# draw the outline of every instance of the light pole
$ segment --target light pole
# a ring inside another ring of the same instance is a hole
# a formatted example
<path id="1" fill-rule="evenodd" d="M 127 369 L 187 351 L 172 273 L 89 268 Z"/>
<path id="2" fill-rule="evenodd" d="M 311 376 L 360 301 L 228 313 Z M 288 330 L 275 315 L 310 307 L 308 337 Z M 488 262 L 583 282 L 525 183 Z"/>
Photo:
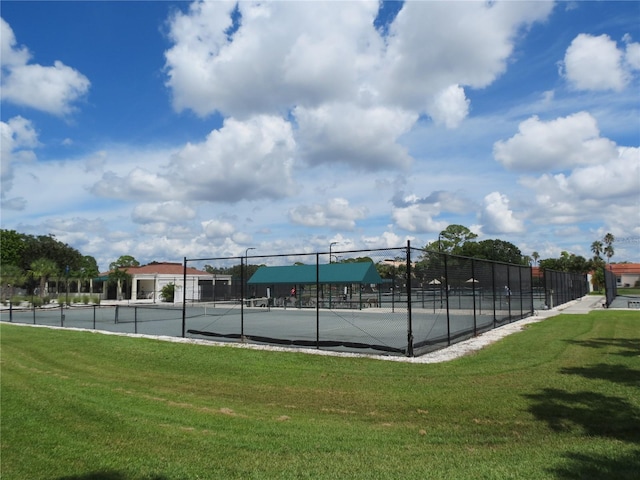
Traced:
<path id="1" fill-rule="evenodd" d="M 332 263 L 332 246 L 338 244 L 338 242 L 331 242 L 329 248 L 330 262 L 328 263 Z"/>
<path id="2" fill-rule="evenodd" d="M 248 251 L 257 249 L 253 247 L 250 247 L 245 250 L 245 270 L 247 274 L 246 278 L 244 278 L 244 283 L 248 282 Z M 248 293 L 247 291 L 247 295 L 248 297 Z"/>

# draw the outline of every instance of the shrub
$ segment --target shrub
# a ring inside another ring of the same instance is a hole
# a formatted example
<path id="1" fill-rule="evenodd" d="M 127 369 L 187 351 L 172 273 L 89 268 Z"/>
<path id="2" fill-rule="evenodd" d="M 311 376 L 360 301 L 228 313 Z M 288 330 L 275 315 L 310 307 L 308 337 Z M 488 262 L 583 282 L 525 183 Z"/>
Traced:
<path id="1" fill-rule="evenodd" d="M 174 298 L 175 290 L 175 284 L 171 283 L 166 285 L 161 289 L 160 294 L 161 299 L 165 302 L 173 302 Z"/>
<path id="2" fill-rule="evenodd" d="M 10 300 L 12 306 L 16 307 L 20 306 L 22 302 L 26 301 L 25 297 L 18 295 L 13 295 Z"/>

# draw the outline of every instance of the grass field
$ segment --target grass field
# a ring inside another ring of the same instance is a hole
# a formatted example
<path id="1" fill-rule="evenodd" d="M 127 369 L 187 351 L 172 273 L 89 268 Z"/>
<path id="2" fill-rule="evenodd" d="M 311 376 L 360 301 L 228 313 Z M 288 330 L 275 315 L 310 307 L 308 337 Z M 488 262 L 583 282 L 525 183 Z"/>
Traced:
<path id="1" fill-rule="evenodd" d="M 181 344 L 151 340 L 3 324 L 1 328 L 1 479 L 123 480 L 345 478 L 529 479 L 636 478 L 640 469 L 640 317 L 637 312 L 600 311 L 585 315 L 561 315 L 536 324 L 473 355 L 443 364 L 410 364 L 362 358 L 345 358 Z"/>

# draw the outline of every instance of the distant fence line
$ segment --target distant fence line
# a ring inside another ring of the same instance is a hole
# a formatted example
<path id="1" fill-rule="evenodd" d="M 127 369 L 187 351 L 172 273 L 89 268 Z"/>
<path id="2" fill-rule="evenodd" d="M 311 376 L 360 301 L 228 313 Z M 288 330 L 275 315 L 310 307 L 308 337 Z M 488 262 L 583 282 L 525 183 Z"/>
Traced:
<path id="1" fill-rule="evenodd" d="M 566 272 L 545 269 L 541 278 L 542 286 L 544 290 L 544 303 L 543 308 L 553 308 L 589 294 L 588 282 L 585 274 Z"/>
<path id="2" fill-rule="evenodd" d="M 240 266 L 240 277 L 229 284 L 217 285 L 214 280 L 202 280 L 196 289 L 182 289 L 182 301 L 174 305 L 160 304 L 105 305 L 2 310 L 2 321 L 170 336 L 391 355 L 417 356 L 439 349 L 498 327 L 533 315 L 535 310 L 551 308 L 584 296 L 588 291 L 586 276 L 547 270 L 543 276 L 534 276 L 531 267 L 457 256 L 414 248 L 408 242 L 406 247 L 397 248 L 196 259 L 184 259 L 184 278 L 189 267 L 205 262 L 215 269 L 231 265 Z M 380 280 L 361 282 L 337 278 L 325 282 L 318 273 L 333 263 L 343 265 L 355 259 L 374 263 L 380 275 Z M 256 262 L 267 268 L 298 263 L 316 272 L 311 281 L 289 281 L 285 278 L 275 279 L 273 284 L 251 282 L 250 270 L 255 270 Z"/>

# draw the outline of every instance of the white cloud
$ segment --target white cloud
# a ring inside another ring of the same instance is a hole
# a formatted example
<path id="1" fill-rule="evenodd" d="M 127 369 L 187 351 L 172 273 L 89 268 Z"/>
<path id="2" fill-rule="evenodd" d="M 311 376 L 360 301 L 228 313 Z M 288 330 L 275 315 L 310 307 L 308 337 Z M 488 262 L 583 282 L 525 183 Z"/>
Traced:
<path id="1" fill-rule="evenodd" d="M 547 17 L 553 8 L 552 2 L 405 2 L 395 21 L 391 26 L 387 49 L 383 64 L 379 71 L 381 91 L 385 97 L 405 108 L 423 111 L 432 97 L 452 85 L 459 85 L 480 88 L 486 87 L 507 70 L 507 60 L 513 52 L 514 42 L 520 29 Z"/>
<path id="2" fill-rule="evenodd" d="M 296 146 L 290 124 L 279 117 L 260 115 L 241 121 L 233 119 L 226 119 L 222 128 L 211 132 L 202 144 L 189 144 L 173 156 L 167 178 L 177 190 L 182 192 L 187 198 L 212 202 L 237 202 L 243 200 L 266 199 L 274 199 L 286 197 L 294 193 L 293 169 Z"/>
<path id="3" fill-rule="evenodd" d="M 640 149 L 636 147 L 619 147 L 614 155 L 601 164 L 584 166 L 575 169 L 569 174 L 543 175 L 538 178 L 522 178 L 521 184 L 535 192 L 538 209 L 532 215 L 547 223 L 563 224 L 606 217 L 609 225 L 619 225 L 621 229 L 635 228 L 640 222 L 638 211 L 640 186 Z"/>
<path id="4" fill-rule="evenodd" d="M 366 236 L 362 238 L 362 242 L 366 248 L 373 249 L 378 249 L 391 248 L 396 249 L 405 245 L 409 239 L 409 241 L 414 240 L 415 236 L 408 236 L 402 237 L 391 231 L 385 231 L 377 236 Z M 422 245 L 418 245 L 420 248 Z"/>
<path id="5" fill-rule="evenodd" d="M 365 75 L 370 62 L 368 58 L 383 44 L 372 24 L 378 9 L 376 2 L 341 2 L 339 9 L 334 2 L 277 2 L 263 3 L 241 2 L 237 4 L 241 19 L 239 27 L 230 39 L 225 33 L 231 25 L 231 14 L 235 6 L 234 2 L 194 2 L 187 13 L 177 13 L 170 23 L 170 36 L 175 45 L 165 53 L 168 78 L 167 84 L 172 89 L 174 109 L 191 109 L 203 117 L 215 111 L 239 118 L 257 113 L 270 113 L 287 110 L 296 104 L 312 106 L 320 101 L 352 98 L 357 91 L 357 80 Z"/>
<path id="6" fill-rule="evenodd" d="M 36 156 L 33 149 L 39 146 L 38 135 L 33 126 L 32 122 L 19 116 L 11 118 L 8 122 L 0 122 L 0 162 L 1 170 L 0 174 L 1 184 L 1 195 L 3 208 L 20 209 L 24 208 L 24 201 L 17 198 L 11 199 L 6 198 L 8 193 L 12 190 L 14 175 L 14 164 L 18 162 L 32 162 L 36 160 Z"/>
<path id="7" fill-rule="evenodd" d="M 451 85 L 435 96 L 432 104 L 428 109 L 429 114 L 436 124 L 443 124 L 449 129 L 458 127 L 463 120 L 467 117 L 469 109 L 469 101 L 465 95 L 464 89 L 458 85 Z"/>
<path id="8" fill-rule="evenodd" d="M 598 198 L 609 200 L 616 198 L 620 200 L 624 199 L 640 208 L 640 169 L 640 149 L 627 147 L 618 149 L 618 154 L 609 159 L 604 163 L 575 169 L 569 177 L 569 185 L 572 189 L 581 199 Z M 640 210 L 636 219 L 640 219 Z"/>
<path id="9" fill-rule="evenodd" d="M 562 65 L 564 76 L 573 87 L 579 90 L 609 90 L 620 91 L 627 85 L 630 76 L 623 62 L 623 52 L 619 50 L 615 42 L 607 35 L 594 36 L 587 34 L 579 34 L 567 49 Z M 632 51 L 631 59 L 634 60 Z"/>
<path id="10" fill-rule="evenodd" d="M 392 217 L 397 226 L 405 230 L 418 233 L 435 232 L 441 232 L 449 223 L 443 220 L 437 220 L 433 219 L 442 212 L 438 206 L 426 204 L 414 204 L 400 208 L 393 208 Z"/>
<path id="11" fill-rule="evenodd" d="M 392 216 L 396 226 L 410 232 L 423 233 L 439 232 L 446 228 L 450 221 L 444 218 L 436 219 L 446 213 L 452 213 L 458 215 L 463 215 L 473 211 L 477 208 L 473 203 L 466 199 L 463 194 L 440 190 L 434 191 L 426 197 L 421 197 L 415 194 L 406 194 L 402 191 L 397 191 L 392 200 L 393 205 Z"/>
<path id="12" fill-rule="evenodd" d="M 207 238 L 212 239 L 217 239 L 224 238 L 232 236 L 235 232 L 235 227 L 230 223 L 225 221 L 217 220 L 209 220 L 202 223 L 203 230 Z"/>
<path id="13" fill-rule="evenodd" d="M 554 6 L 551 2 L 460 3 L 446 2 L 405 2 L 390 28 L 388 37 L 383 38 L 372 24 L 380 7 L 378 2 L 341 2 L 339 9 L 334 2 L 291 2 L 237 3 L 241 19 L 237 29 L 231 37 L 225 33 L 232 25 L 233 2 L 194 2 L 187 13 L 177 13 L 170 22 L 170 37 L 174 45 L 165 52 L 168 81 L 175 110 L 191 109 L 202 117 L 217 111 L 225 115 L 241 118 L 258 113 L 283 113 L 297 106 L 312 109 L 327 103 L 356 102 L 360 107 L 381 106 L 420 114 L 429 112 L 446 126 L 453 127 L 467 114 L 468 104 L 460 86 L 486 87 L 504 72 L 520 30 L 547 17 Z"/>
<path id="14" fill-rule="evenodd" d="M 102 177 L 99 182 L 95 183 L 91 190 L 93 194 L 108 198 L 138 200 L 163 200 L 172 198 L 175 193 L 169 180 L 160 176 L 156 173 L 139 167 L 135 167 L 128 175 L 124 177 L 118 175 L 112 171 L 106 172 Z"/>
<path id="15" fill-rule="evenodd" d="M 374 170 L 388 168 L 407 168 L 412 161 L 405 148 L 396 143 L 399 137 L 408 131 L 417 119 L 416 115 L 406 111 L 380 107 L 364 109 L 352 104 L 327 104 L 314 109 L 299 107 L 293 111 L 299 127 L 296 137 L 299 141 L 301 157 L 312 166 L 324 163 L 342 163 L 361 170 Z"/>
<path id="16" fill-rule="evenodd" d="M 1 97 L 3 101 L 7 101 L 56 115 L 64 115 L 73 111 L 72 104 L 85 95 L 89 90 L 90 82 L 83 74 L 59 61 L 55 61 L 53 66 L 48 67 L 37 64 L 27 64 L 30 57 L 28 50 L 24 47 L 17 47 L 14 34 L 10 26 L 2 19 L 1 28 L 2 75 L 1 88 Z"/>
<path id="17" fill-rule="evenodd" d="M 630 42 L 626 44 L 625 57 L 625 61 L 631 70 L 640 70 L 640 43 L 636 42 L 634 43 Z"/>
<path id="18" fill-rule="evenodd" d="M 131 158 L 131 162 L 145 165 L 142 167 L 136 166 L 128 172 L 107 171 L 92 188 L 92 192 L 100 196 L 121 199 L 134 199 L 144 201 L 192 200 L 229 203 L 249 200 L 286 197 L 294 192 L 293 169 L 295 146 L 290 124 L 278 117 L 256 116 L 243 122 L 233 119 L 227 119 L 219 130 L 212 131 L 202 143 L 188 144 L 177 151 L 162 151 L 150 153 L 145 163 L 139 159 Z M 100 155 L 98 165 L 105 159 Z"/>
<path id="19" fill-rule="evenodd" d="M 293 223 L 312 227 L 325 227 L 337 229 L 352 230 L 356 227 L 356 221 L 365 217 L 368 209 L 361 207 L 352 207 L 346 199 L 342 198 L 334 198 L 329 200 L 325 204 L 303 205 L 296 207 L 289 211 L 289 218 Z"/>
<path id="20" fill-rule="evenodd" d="M 18 47 L 15 35 L 9 24 L 2 18 L 0 18 L 0 64 L 2 68 L 9 68 L 13 66 L 18 66 L 26 64 L 31 56 L 26 46 Z"/>
<path id="21" fill-rule="evenodd" d="M 169 201 L 158 203 L 143 203 L 136 206 L 132 213 L 132 218 L 135 223 L 146 224 L 158 222 L 167 223 L 180 223 L 195 218 L 196 214 L 194 209 L 178 201 Z"/>
<path id="22" fill-rule="evenodd" d="M 544 123 L 536 115 L 521 123 L 518 128 L 519 132 L 506 141 L 499 141 L 494 144 L 493 152 L 495 159 L 508 169 L 524 171 L 543 171 L 547 170 L 558 171 L 577 166 L 599 164 L 615 155 L 615 143 L 608 139 L 600 137 L 600 133 L 595 119 L 588 112 L 581 112 Z"/>
<path id="23" fill-rule="evenodd" d="M 484 207 L 481 216 L 483 234 L 489 234 L 519 233 L 524 231 L 524 226 L 523 221 L 517 218 L 509 207 L 509 199 L 504 195 L 497 192 L 493 192 L 485 196 L 484 201 Z"/>

